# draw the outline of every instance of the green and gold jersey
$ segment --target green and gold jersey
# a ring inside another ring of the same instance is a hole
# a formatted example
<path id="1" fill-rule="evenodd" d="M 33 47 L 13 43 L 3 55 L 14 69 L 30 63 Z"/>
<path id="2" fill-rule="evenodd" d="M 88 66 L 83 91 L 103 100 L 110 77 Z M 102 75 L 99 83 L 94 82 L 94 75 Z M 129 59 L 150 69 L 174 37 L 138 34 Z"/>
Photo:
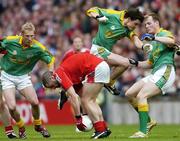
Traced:
<path id="1" fill-rule="evenodd" d="M 90 12 L 94 12 L 100 14 L 98 15 L 103 15 L 107 17 L 108 19 L 105 23 L 101 22 L 99 22 L 98 31 L 96 35 L 93 39 L 93 44 L 95 44 L 104 47 L 110 51 L 112 51 L 112 47 L 117 41 L 118 40 L 124 37 L 126 37 L 131 38 L 135 33 L 123 25 L 124 16 L 126 11 L 119 11 L 108 9 L 103 9 L 96 7 L 92 7 L 94 8 L 89 9 L 86 13 L 88 16 Z"/>
<path id="2" fill-rule="evenodd" d="M 152 73 L 155 73 L 162 65 L 167 64 L 175 65 L 174 62 L 174 58 L 175 50 L 160 42 L 156 41 L 151 41 L 150 43 L 153 47 L 152 51 L 150 52 L 148 60 L 149 60 L 149 61 L 153 66 Z M 168 31 L 163 29 L 164 28 L 160 28 L 159 32 L 155 35 L 158 37 L 167 37 L 174 38 L 171 32 Z"/>
<path id="3" fill-rule="evenodd" d="M 12 75 L 18 76 L 26 74 L 28 74 L 33 68 L 38 61 L 41 60 L 45 62 L 49 65 L 51 65 L 53 64 L 55 59 L 54 58 L 41 43 L 35 40 L 34 39 L 30 47 L 26 47 L 26 48 L 22 46 L 22 36 L 7 36 L 1 43 L 0 49 L 4 49 L 8 52 L 1 58 L 1 69 L 8 73 Z"/>

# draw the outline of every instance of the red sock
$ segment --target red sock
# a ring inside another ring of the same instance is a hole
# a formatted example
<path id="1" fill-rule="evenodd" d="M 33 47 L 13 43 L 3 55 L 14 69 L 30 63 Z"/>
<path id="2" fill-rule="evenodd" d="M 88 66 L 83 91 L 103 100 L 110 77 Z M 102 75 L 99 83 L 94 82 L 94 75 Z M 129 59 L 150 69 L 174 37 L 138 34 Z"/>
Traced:
<path id="1" fill-rule="evenodd" d="M 93 126 L 96 132 L 102 132 L 106 130 L 104 126 L 104 122 L 100 121 L 99 121 L 95 123 L 94 122 Z"/>
<path id="2" fill-rule="evenodd" d="M 5 133 L 8 134 L 13 132 L 13 128 L 10 124 L 10 126 L 6 126 L 5 129 Z"/>

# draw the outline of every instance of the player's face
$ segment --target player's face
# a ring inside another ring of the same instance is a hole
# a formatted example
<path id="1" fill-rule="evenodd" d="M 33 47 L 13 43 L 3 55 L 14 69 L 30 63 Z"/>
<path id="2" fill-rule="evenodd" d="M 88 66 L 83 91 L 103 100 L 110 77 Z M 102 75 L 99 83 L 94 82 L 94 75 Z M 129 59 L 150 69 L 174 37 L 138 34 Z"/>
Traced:
<path id="1" fill-rule="evenodd" d="M 46 87 L 49 88 L 55 89 L 56 88 L 60 86 L 58 82 L 57 81 L 53 75 L 50 80 L 49 80 L 47 84 L 46 82 Z"/>
<path id="2" fill-rule="evenodd" d="M 77 51 L 81 49 L 83 45 L 82 39 L 78 37 L 74 39 L 73 42 L 74 49 Z"/>
<path id="3" fill-rule="evenodd" d="M 158 25 L 157 26 L 157 21 L 154 21 L 152 17 L 150 16 L 146 18 L 145 23 L 145 28 L 147 33 L 151 34 L 155 34 L 156 32 L 156 28 Z"/>
<path id="4" fill-rule="evenodd" d="M 32 31 L 28 30 L 25 30 L 22 34 L 23 39 L 23 43 L 26 45 L 30 45 L 32 42 L 35 36 L 35 34 L 33 30 Z"/>
<path id="5" fill-rule="evenodd" d="M 140 25 L 140 21 L 138 20 L 130 20 L 129 18 L 129 22 L 128 20 L 127 25 L 128 29 L 133 30 L 138 26 Z"/>

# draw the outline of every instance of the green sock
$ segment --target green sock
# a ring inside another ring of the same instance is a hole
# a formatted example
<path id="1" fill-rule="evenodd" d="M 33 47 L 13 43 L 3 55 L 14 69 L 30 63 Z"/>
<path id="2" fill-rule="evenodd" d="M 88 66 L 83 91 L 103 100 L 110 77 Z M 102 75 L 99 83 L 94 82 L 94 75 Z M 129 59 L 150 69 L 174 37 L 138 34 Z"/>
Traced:
<path id="1" fill-rule="evenodd" d="M 148 104 L 144 103 L 146 104 L 138 104 L 139 118 L 140 128 L 139 126 L 140 129 L 139 130 L 144 133 L 146 134 L 147 132 L 147 124 L 149 121 L 149 115 L 148 114 L 149 108 Z"/>
<path id="2" fill-rule="evenodd" d="M 133 108 L 137 111 L 135 112 L 139 113 L 138 108 L 139 107 L 134 107 L 133 105 Z M 148 122 L 152 121 L 151 120 L 150 116 L 149 115 L 148 113 Z"/>
<path id="3" fill-rule="evenodd" d="M 139 128 L 141 129 L 138 129 L 142 132 L 146 134 L 147 132 L 147 127 L 148 119 L 149 115 L 148 117 L 148 112 L 143 112 L 139 111 L 139 117 L 140 127 Z"/>

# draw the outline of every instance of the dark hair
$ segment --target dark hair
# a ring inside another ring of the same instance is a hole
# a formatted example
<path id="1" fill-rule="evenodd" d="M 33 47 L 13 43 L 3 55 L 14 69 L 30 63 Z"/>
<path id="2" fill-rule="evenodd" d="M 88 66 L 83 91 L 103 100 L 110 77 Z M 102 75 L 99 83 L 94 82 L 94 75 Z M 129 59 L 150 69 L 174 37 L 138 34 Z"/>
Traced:
<path id="1" fill-rule="evenodd" d="M 129 8 L 126 12 L 124 16 L 124 18 L 130 18 L 132 20 L 138 20 L 142 23 L 144 19 L 144 16 L 142 12 L 140 12 L 138 8 Z"/>
<path id="2" fill-rule="evenodd" d="M 42 82 L 45 87 L 48 87 L 49 81 L 51 80 L 53 73 L 52 71 L 45 71 L 47 72 L 43 73 L 42 78 Z"/>
<path id="3" fill-rule="evenodd" d="M 159 15 L 155 13 L 149 13 L 151 14 L 147 14 L 145 17 L 145 18 L 150 17 L 152 17 L 154 21 L 158 21 L 160 26 L 160 23 L 161 25 Z"/>

